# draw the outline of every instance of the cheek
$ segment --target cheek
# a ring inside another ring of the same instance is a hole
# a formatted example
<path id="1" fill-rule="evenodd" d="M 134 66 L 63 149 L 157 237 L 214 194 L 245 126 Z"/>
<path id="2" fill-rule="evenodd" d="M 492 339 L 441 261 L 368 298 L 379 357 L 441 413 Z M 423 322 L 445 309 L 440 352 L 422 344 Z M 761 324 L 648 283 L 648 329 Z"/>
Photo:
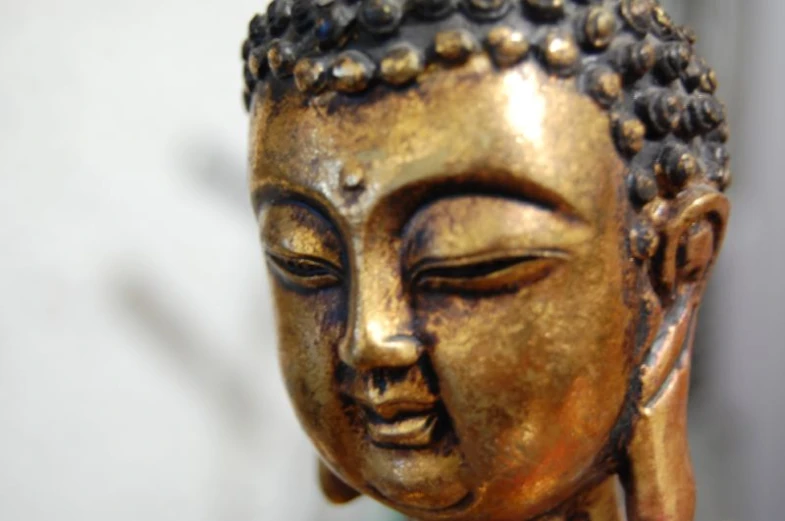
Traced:
<path id="1" fill-rule="evenodd" d="M 569 473 L 590 462 L 601 449 L 619 414 L 626 392 L 629 375 L 626 333 L 630 315 L 624 300 L 619 263 L 575 260 L 550 277 L 516 293 L 472 300 L 444 297 L 427 320 L 429 330 L 436 340 L 432 356 L 445 403 L 452 417 L 467 461 L 477 471 L 488 476 L 538 476 L 539 468 L 551 473 Z"/>
<path id="2" fill-rule="evenodd" d="M 335 369 L 337 365 L 337 345 L 343 330 L 343 320 L 339 313 L 344 307 L 340 290 L 332 289 L 308 293 L 300 293 L 287 288 L 276 282 L 274 286 L 273 295 L 276 310 L 280 365 L 288 392 L 295 406 L 299 419 L 309 434 L 322 430 L 331 423 L 325 419 L 335 414 L 336 405 L 335 390 Z"/>

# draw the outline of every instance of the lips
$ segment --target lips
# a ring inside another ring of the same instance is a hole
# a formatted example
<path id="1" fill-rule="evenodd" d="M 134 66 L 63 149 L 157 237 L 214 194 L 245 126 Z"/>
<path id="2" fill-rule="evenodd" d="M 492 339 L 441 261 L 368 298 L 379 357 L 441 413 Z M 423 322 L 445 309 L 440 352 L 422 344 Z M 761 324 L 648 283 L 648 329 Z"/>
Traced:
<path id="1" fill-rule="evenodd" d="M 355 401 L 359 404 L 369 438 L 375 444 L 390 448 L 422 448 L 432 443 L 439 416 L 436 397 L 429 394 L 419 393 L 415 396 L 402 394 L 401 389 L 391 388 L 382 396 L 376 393 L 355 396 Z"/>
<path id="2" fill-rule="evenodd" d="M 387 446 L 393 446 L 401 448 L 420 448 L 431 444 L 438 419 L 438 415 L 434 408 L 416 413 L 402 413 L 397 415 L 391 420 L 387 420 L 372 411 L 365 410 L 367 432 L 372 442 L 378 445 Z"/>
<path id="3" fill-rule="evenodd" d="M 355 406 L 351 408 L 365 428 L 368 440 L 379 447 L 389 449 L 416 449 L 423 448 L 436 442 L 436 438 L 445 430 L 439 426 L 446 425 L 442 420 L 445 416 L 445 412 L 437 394 L 433 392 L 434 387 L 427 379 L 422 368 L 418 365 L 404 368 L 384 368 L 360 373 L 347 366 L 339 367 L 339 378 L 342 397 Z"/>

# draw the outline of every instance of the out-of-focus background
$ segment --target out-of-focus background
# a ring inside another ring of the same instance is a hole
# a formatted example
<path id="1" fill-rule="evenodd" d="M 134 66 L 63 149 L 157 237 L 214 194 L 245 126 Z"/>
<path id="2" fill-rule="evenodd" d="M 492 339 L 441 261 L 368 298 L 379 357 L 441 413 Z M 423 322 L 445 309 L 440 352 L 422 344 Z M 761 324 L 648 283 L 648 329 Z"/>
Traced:
<path id="1" fill-rule="evenodd" d="M 398 518 L 367 500 L 342 508 L 328 507 L 316 490 L 314 453 L 297 426 L 278 374 L 266 281 L 245 186 L 246 116 L 241 106 L 240 44 L 252 14 L 263 9 L 264 0 L 136 0 L 130 3 L 89 0 L 1 0 L 0 5 L 0 507 L 1 521 L 256 521 L 384 521 Z M 691 413 L 692 445 L 700 489 L 698 521 L 785 521 L 785 273 L 785 175 L 782 171 L 785 70 L 785 3 L 780 0 L 666 0 L 677 20 L 694 25 L 701 37 L 699 49 L 717 69 L 734 128 L 734 215 L 702 319 Z"/>

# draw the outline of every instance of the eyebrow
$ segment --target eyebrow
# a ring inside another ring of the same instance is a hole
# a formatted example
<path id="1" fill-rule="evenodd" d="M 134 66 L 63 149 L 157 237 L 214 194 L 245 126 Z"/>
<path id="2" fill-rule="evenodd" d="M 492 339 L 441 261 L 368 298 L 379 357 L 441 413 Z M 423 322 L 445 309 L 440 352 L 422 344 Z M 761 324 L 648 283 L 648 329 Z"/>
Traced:
<path id="1" fill-rule="evenodd" d="M 279 178 L 269 178 L 253 187 L 251 193 L 251 199 L 254 215 L 258 216 L 264 207 L 277 205 L 294 204 L 302 207 L 319 217 L 332 228 L 336 228 L 337 213 L 331 210 L 332 206 L 327 198 L 303 185 L 295 184 Z"/>
<path id="2" fill-rule="evenodd" d="M 405 214 L 404 224 L 421 208 L 440 199 L 465 195 L 483 195 L 515 200 L 531 204 L 560 215 L 570 220 L 586 223 L 585 217 L 568 201 L 559 193 L 527 178 L 517 176 L 505 169 L 478 169 L 466 169 L 461 173 L 449 172 L 400 184 L 381 195 L 373 206 L 377 208 L 387 201 L 394 200 L 403 205 L 401 212 Z M 341 217 L 327 197 L 305 185 L 297 184 L 280 177 L 270 177 L 252 188 L 252 206 L 257 217 L 264 206 L 290 202 L 304 205 L 334 227 Z"/>
<path id="3" fill-rule="evenodd" d="M 529 179 L 518 176 L 507 170 L 498 169 L 488 170 L 478 169 L 460 173 L 448 173 L 414 181 L 397 186 L 384 194 L 374 206 L 378 206 L 386 201 L 393 200 L 403 201 L 405 206 L 404 212 L 410 217 L 423 207 L 441 199 L 459 196 L 482 195 L 514 200 L 524 202 L 554 213 L 558 213 L 569 220 L 585 223 L 586 219 L 570 202 L 557 192 Z"/>

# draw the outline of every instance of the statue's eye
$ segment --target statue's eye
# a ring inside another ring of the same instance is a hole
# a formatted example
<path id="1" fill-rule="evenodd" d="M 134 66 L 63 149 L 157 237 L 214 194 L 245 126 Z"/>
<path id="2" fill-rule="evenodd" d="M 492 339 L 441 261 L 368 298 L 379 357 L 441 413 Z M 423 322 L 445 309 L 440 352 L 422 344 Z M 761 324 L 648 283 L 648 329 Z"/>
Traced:
<path id="1" fill-rule="evenodd" d="M 297 257 L 279 254 L 268 251 L 266 254 L 269 265 L 273 273 L 288 283 L 300 288 L 315 290 L 338 286 L 341 282 L 341 270 L 326 260 L 312 257 Z"/>
<path id="2" fill-rule="evenodd" d="M 546 250 L 517 255 L 487 255 L 439 261 L 435 260 L 426 260 L 413 270 L 412 281 L 416 289 L 423 291 L 484 293 L 501 292 L 513 290 L 528 284 L 532 284 L 548 276 L 566 257 L 565 252 Z"/>

